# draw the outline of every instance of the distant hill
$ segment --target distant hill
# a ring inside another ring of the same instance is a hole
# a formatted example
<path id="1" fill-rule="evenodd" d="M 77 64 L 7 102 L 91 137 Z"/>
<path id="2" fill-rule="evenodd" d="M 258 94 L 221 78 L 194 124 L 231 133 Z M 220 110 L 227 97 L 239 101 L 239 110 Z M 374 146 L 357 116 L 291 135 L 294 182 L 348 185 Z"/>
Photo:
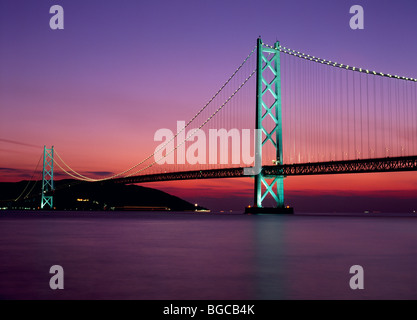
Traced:
<path id="1" fill-rule="evenodd" d="M 74 180 L 61 180 L 55 181 L 54 202 L 54 207 L 58 210 L 157 210 L 187 211 L 204 210 L 205 208 L 199 207 L 182 199 L 159 190 L 141 186 L 120 184 L 109 182 L 81 182 Z M 40 206 L 41 196 L 40 191 L 42 182 L 38 181 L 30 195 L 27 199 L 23 199 L 35 183 L 31 182 L 23 194 L 19 201 L 4 201 L 17 198 L 22 192 L 28 184 L 27 180 L 15 183 L 5 182 L 0 182 L 0 207 L 29 208 L 37 208 Z"/>

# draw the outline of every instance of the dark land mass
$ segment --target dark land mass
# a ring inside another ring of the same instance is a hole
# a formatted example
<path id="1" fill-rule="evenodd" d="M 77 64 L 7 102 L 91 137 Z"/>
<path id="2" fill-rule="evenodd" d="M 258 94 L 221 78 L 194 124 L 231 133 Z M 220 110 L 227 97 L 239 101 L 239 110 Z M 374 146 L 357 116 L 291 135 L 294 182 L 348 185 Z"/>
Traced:
<path id="1" fill-rule="evenodd" d="M 159 190 L 141 186 L 119 184 L 107 181 L 105 182 L 80 182 L 76 180 L 60 180 L 55 182 L 55 189 L 51 195 L 53 195 L 53 205 L 55 210 L 133 210 L 137 211 L 141 210 L 148 211 L 156 210 L 161 211 L 169 210 L 176 211 L 186 211 L 205 210 L 207 209 L 196 205 L 182 199 Z M 23 181 L 15 183 L 7 182 L 0 182 L 0 207 L 10 209 L 39 209 L 41 202 L 41 189 L 42 181 L 33 182 Z M 22 195 L 17 201 L 13 200 L 17 198 Z M 29 196 L 26 195 L 30 192 Z"/>

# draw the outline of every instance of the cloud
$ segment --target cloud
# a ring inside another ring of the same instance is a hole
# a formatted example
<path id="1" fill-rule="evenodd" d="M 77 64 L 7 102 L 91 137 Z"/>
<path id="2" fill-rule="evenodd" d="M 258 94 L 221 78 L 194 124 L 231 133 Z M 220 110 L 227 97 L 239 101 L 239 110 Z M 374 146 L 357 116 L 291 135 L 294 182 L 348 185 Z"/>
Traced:
<path id="1" fill-rule="evenodd" d="M 88 176 L 88 174 L 91 174 L 96 175 L 101 177 L 105 177 L 110 176 L 115 174 L 113 172 L 105 171 L 88 171 L 85 173 L 82 174 Z"/>
<path id="2" fill-rule="evenodd" d="M 60 171 L 54 171 L 54 178 L 60 177 L 67 178 L 71 179 L 72 178 L 65 173 Z"/>
<path id="3" fill-rule="evenodd" d="M 11 168 L 0 167 L 0 172 L 11 173 L 15 173 L 21 171 L 21 169 Z"/>
<path id="4" fill-rule="evenodd" d="M 28 179 L 32 178 L 33 171 L 24 169 L 13 168 L 7 167 L 0 167 L 0 172 L 1 178 L 7 177 L 9 178 L 11 177 L 21 179 Z M 34 179 L 35 179 L 40 176 L 40 172 L 39 170 L 38 174 L 35 174 Z"/>

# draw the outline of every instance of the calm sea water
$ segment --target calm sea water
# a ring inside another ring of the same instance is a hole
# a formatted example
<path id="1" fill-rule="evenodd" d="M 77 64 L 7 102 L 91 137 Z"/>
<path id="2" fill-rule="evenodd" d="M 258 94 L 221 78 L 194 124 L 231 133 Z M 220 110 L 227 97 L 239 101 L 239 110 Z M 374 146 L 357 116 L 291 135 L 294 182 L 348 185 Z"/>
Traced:
<path id="1" fill-rule="evenodd" d="M 204 213 L 133 212 L 115 213 L 96 212 L 76 213 L 64 212 L 42 213 L 33 212 L 29 214 L 0 212 L 0 299 L 239 299 L 417 299 L 417 215 L 385 216 L 378 214 L 356 216 L 342 215 L 303 215 L 283 216 L 222 214 Z M 64 270 L 64 290 L 51 290 L 49 285 L 51 265 L 61 265 Z M 361 265 L 364 270 L 364 290 L 352 290 L 349 285 L 351 265 Z"/>

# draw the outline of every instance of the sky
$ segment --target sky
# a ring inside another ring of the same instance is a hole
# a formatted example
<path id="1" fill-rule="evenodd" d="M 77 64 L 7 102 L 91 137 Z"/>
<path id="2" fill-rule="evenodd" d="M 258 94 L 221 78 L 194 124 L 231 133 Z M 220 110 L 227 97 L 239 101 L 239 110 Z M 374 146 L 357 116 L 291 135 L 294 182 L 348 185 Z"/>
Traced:
<path id="1" fill-rule="evenodd" d="M 176 120 L 187 120 L 206 103 L 254 47 L 259 35 L 268 44 L 279 40 L 282 45 L 320 57 L 387 73 L 417 78 L 417 38 L 416 34 L 417 2 L 412 0 L 389 1 L 385 0 L 339 1 L 326 0 L 306 1 L 246 1 L 242 0 L 202 1 L 130 1 L 0 0 L 0 181 L 18 181 L 30 178 L 45 145 L 54 147 L 70 166 L 83 174 L 98 177 L 125 170 L 141 160 L 155 149 L 154 133 L 161 128 L 175 128 Z M 301 211 L 417 211 L 417 175 L 413 173 L 389 173 L 327 176 L 291 177 L 285 179 L 286 203 Z M 215 210 L 241 210 L 253 201 L 253 180 L 247 178 L 157 183 L 146 184 Z M 364 30 L 353 30 L 349 27 L 350 7 L 358 3 L 364 7 Z M 61 5 L 64 10 L 64 30 L 52 30 L 49 25 L 51 5 Z"/>

